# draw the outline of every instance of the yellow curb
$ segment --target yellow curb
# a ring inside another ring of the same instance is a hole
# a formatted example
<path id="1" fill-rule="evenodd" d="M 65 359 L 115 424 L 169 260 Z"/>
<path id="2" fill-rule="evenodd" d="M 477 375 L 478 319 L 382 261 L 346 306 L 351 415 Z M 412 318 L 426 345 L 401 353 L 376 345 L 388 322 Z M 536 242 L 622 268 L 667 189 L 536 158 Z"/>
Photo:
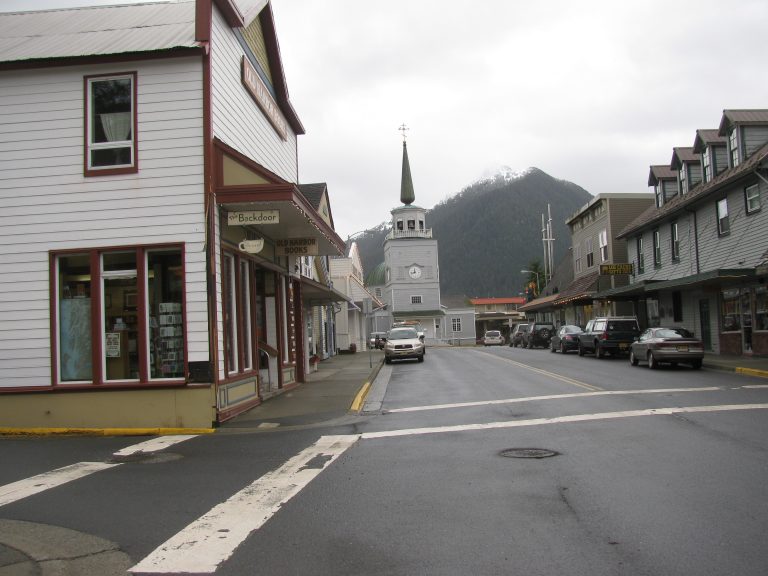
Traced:
<path id="1" fill-rule="evenodd" d="M 361 408 L 370 389 L 371 385 L 369 381 L 366 381 L 356 396 L 350 408 L 351 411 L 358 412 Z"/>
<path id="2" fill-rule="evenodd" d="M 755 376 L 760 377 L 768 378 L 768 371 L 748 368 L 737 367 L 735 371 L 740 374 Z"/>
<path id="3" fill-rule="evenodd" d="M 0 428 L 0 435 L 32 436 L 61 435 L 102 436 L 153 436 L 176 435 L 191 435 L 210 434 L 216 431 L 212 428 Z"/>

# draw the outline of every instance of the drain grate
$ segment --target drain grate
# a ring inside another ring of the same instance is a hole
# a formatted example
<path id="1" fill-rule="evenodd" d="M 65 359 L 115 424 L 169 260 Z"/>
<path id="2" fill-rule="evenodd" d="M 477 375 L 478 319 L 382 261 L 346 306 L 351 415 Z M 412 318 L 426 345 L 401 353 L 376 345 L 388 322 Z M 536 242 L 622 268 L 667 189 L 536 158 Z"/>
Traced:
<path id="1" fill-rule="evenodd" d="M 511 458 L 519 458 L 538 459 L 547 458 L 559 455 L 558 452 L 552 450 L 537 448 L 511 448 L 500 451 L 500 456 Z"/>

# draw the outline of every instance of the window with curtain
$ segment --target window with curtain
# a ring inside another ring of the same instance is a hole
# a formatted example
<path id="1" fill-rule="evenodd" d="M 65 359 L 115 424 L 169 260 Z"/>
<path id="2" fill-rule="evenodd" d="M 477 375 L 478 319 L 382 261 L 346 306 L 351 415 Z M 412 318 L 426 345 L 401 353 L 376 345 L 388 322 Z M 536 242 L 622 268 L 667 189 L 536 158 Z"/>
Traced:
<path id="1" fill-rule="evenodd" d="M 750 214 L 759 211 L 761 207 L 760 189 L 758 183 L 753 185 L 749 186 L 745 189 L 745 200 L 747 213 Z"/>
<path id="2" fill-rule="evenodd" d="M 86 77 L 86 149 L 87 175 L 106 170 L 134 171 L 136 167 L 135 150 L 135 111 L 136 73 L 105 77 Z"/>
<path id="3" fill-rule="evenodd" d="M 730 229 L 729 224 L 728 205 L 727 198 L 724 198 L 717 202 L 716 208 L 717 212 L 718 228 L 718 233 L 721 235 L 725 235 L 729 233 Z"/>

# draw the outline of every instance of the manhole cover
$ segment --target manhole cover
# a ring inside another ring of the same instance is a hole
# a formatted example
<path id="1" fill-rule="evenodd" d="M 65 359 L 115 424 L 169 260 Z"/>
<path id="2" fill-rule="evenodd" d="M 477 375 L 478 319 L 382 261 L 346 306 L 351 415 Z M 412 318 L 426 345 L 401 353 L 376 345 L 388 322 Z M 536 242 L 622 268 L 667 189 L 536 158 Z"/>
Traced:
<path id="1" fill-rule="evenodd" d="M 509 458 L 531 458 L 536 459 L 547 458 L 559 455 L 558 452 L 546 449 L 534 448 L 509 448 L 500 452 L 501 456 Z"/>

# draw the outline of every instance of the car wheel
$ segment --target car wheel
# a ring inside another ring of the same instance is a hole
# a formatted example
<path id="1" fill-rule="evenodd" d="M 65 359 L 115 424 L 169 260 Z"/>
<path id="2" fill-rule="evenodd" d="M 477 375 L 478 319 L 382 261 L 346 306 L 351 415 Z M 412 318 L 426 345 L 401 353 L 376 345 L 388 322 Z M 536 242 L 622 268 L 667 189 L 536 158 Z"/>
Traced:
<path id="1" fill-rule="evenodd" d="M 658 362 L 652 352 L 648 352 L 648 367 L 651 369 L 658 369 L 659 366 Z"/>
<path id="2" fill-rule="evenodd" d="M 423 354 L 417 358 L 418 362 L 423 362 L 424 360 L 424 356 Z"/>
<path id="3" fill-rule="evenodd" d="M 639 362 L 634 353 L 632 350 L 630 350 L 629 357 L 630 364 L 633 366 L 637 366 Z"/>
<path id="4" fill-rule="evenodd" d="M 562 341 L 560 344 L 560 351 L 562 354 L 566 354 L 567 352 L 565 344 Z"/>
<path id="5" fill-rule="evenodd" d="M 578 355 L 582 357 L 584 356 L 584 351 L 583 347 L 580 342 L 578 345 Z"/>
<path id="6" fill-rule="evenodd" d="M 553 354 L 554 353 L 556 352 L 556 348 L 553 342 L 550 342 L 550 350 Z"/>
<path id="7" fill-rule="evenodd" d="M 595 357 L 596 358 L 600 359 L 604 358 L 604 352 L 600 345 L 601 344 L 596 343 L 594 351 Z"/>
<path id="8" fill-rule="evenodd" d="M 701 368 L 703 363 L 701 359 L 697 359 L 692 362 L 692 368 L 695 370 L 697 370 Z"/>
<path id="9" fill-rule="evenodd" d="M 391 358 L 387 357 L 385 357 L 385 363 L 387 364 L 391 364 Z"/>

